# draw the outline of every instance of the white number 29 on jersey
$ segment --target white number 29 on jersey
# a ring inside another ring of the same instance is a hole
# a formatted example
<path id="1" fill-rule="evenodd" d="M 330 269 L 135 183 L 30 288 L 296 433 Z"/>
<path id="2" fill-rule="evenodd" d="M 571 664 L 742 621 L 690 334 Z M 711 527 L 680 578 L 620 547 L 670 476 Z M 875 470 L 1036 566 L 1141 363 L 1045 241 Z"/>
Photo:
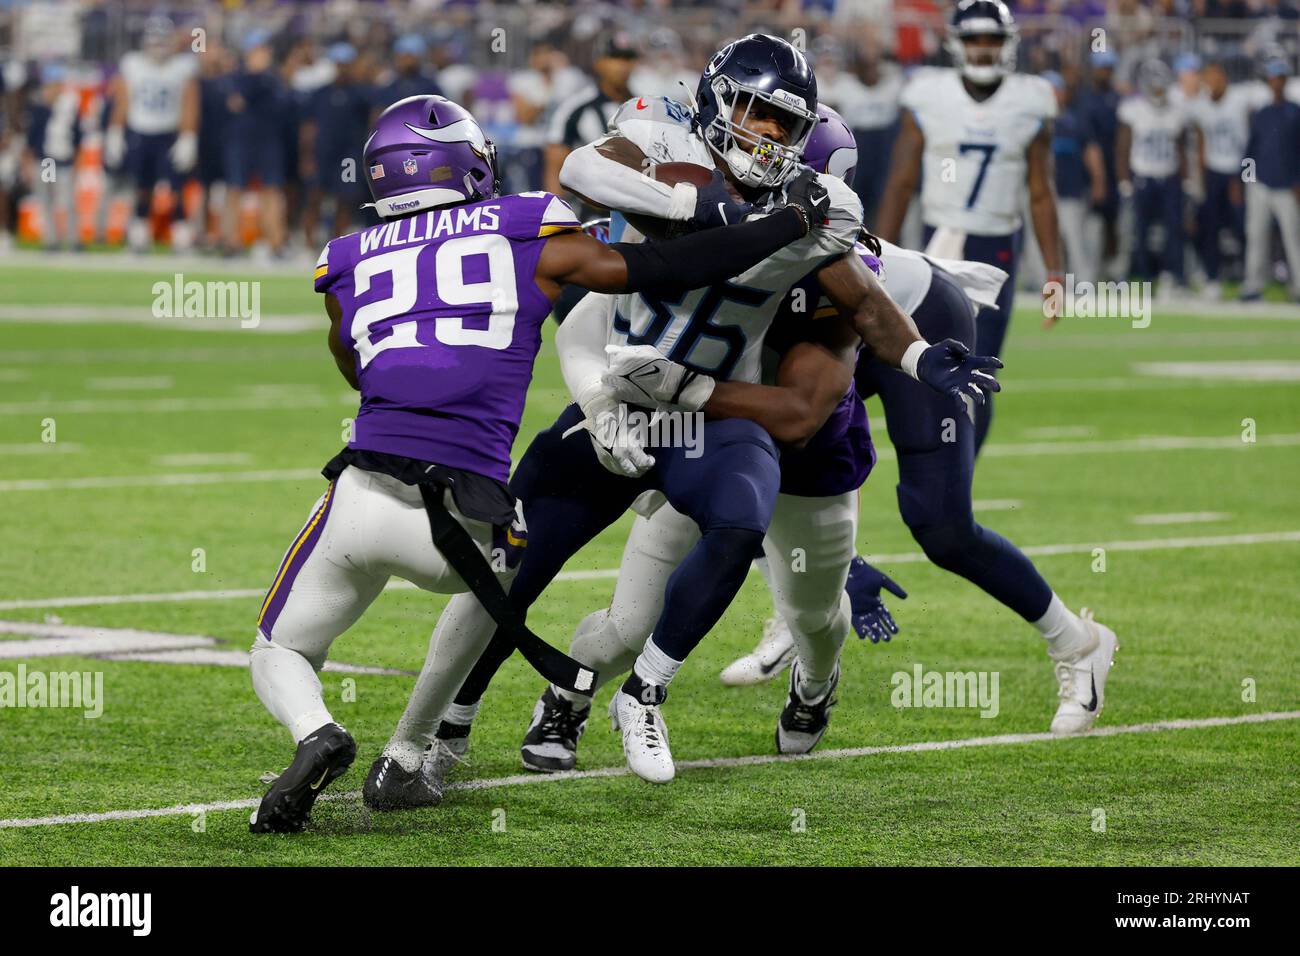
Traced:
<path id="1" fill-rule="evenodd" d="M 437 296 L 449 306 L 491 304 L 492 312 L 486 329 L 466 328 L 462 317 L 438 316 L 434 323 L 434 335 L 439 342 L 451 346 L 472 345 L 501 351 L 511 346 L 519 302 L 510 240 L 501 235 L 489 234 L 453 238 L 438 245 L 434 259 L 434 279 Z M 365 259 L 354 268 L 355 292 L 362 295 L 369 290 L 375 277 L 389 272 L 392 276 L 391 296 L 359 307 L 352 320 L 351 331 L 362 369 L 378 354 L 388 349 L 421 347 L 427 343 L 418 342 L 416 320 L 393 323 L 390 336 L 371 342 L 371 336 L 389 319 L 409 313 L 416 304 L 419 288 L 418 261 L 426 246 L 413 246 Z M 465 283 L 463 276 L 463 259 L 476 255 L 487 256 L 487 277 L 481 282 Z"/>

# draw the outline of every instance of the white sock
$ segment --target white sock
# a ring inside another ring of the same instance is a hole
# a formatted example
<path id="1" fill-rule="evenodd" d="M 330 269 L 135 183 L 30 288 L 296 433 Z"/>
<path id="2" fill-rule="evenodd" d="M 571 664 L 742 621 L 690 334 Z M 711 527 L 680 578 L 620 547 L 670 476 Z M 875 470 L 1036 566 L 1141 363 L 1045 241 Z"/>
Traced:
<path id="1" fill-rule="evenodd" d="M 589 708 L 593 696 L 604 684 L 624 674 L 633 666 L 640 648 L 631 649 L 626 646 L 607 609 L 601 609 L 587 615 L 577 626 L 569 648 L 569 655 L 581 663 L 597 671 L 598 677 L 589 696 L 551 686 L 556 695 L 571 702 L 579 709 Z"/>
<path id="2" fill-rule="evenodd" d="M 1046 640 L 1049 656 L 1056 660 L 1066 660 L 1075 658 L 1093 643 L 1092 635 L 1082 620 L 1062 602 L 1058 595 L 1053 593 L 1047 612 L 1038 620 L 1033 623 Z"/>
<path id="3" fill-rule="evenodd" d="M 250 649 L 249 655 L 252 680 L 257 695 L 269 712 L 290 730 L 296 742 L 300 742 L 320 727 L 335 721 L 324 704 L 320 681 L 310 662 L 298 652 L 268 640 L 259 635 Z"/>
<path id="4" fill-rule="evenodd" d="M 671 681 L 684 662 L 669 657 L 655 642 L 652 636 L 646 643 L 645 647 L 634 663 L 633 670 L 643 682 L 666 687 Z"/>
<path id="5" fill-rule="evenodd" d="M 460 726 L 471 726 L 481 706 L 481 700 L 464 706 L 453 701 L 442 718 L 446 722 Z"/>

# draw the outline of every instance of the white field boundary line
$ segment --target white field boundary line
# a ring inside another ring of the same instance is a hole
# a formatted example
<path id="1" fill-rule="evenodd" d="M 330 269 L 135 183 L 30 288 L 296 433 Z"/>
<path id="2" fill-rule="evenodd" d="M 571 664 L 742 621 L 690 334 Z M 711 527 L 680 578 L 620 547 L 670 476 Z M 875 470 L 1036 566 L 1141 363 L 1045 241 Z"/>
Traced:
<path id="1" fill-rule="evenodd" d="M 1082 454 L 1221 450 L 1248 450 L 1258 447 L 1300 447 L 1300 433 L 1261 435 L 1252 442 L 1244 442 L 1239 435 L 1217 436 L 1152 436 L 1135 438 L 991 444 L 985 446 L 982 453 L 987 457 L 1034 457 Z M 263 470 L 94 476 L 0 480 L 0 493 L 103 489 L 137 487 L 177 487 L 235 483 L 256 483 L 280 481 L 301 481 L 319 477 L 319 469 L 268 469 Z M 896 460 L 896 454 L 891 447 L 877 448 L 877 460 Z"/>
<path id="2" fill-rule="evenodd" d="M 1300 710 L 1222 717 L 1171 720 L 1099 728 L 1072 738 L 1045 732 L 1013 734 L 828 750 L 796 755 L 773 754 L 677 761 L 677 770 L 705 770 L 763 766 L 787 763 L 851 759 L 887 754 L 921 753 L 998 746 L 1013 746 L 1066 740 L 1264 723 L 1300 719 Z M 254 809 L 260 805 L 261 797 L 179 805 L 162 808 L 134 809 L 28 818 L 0 819 L 0 830 L 123 821 L 233 810 Z M 478 791 L 525 785 L 550 784 L 577 780 L 628 777 L 632 772 L 624 766 L 546 774 L 523 774 L 458 782 L 448 785 L 447 791 Z M 321 801 L 354 801 L 360 798 L 361 790 L 322 795 Z"/>
<path id="3" fill-rule="evenodd" d="M 1117 551 L 1171 550 L 1300 542 L 1300 530 L 1238 534 L 1053 544 L 1022 547 L 1022 552 L 1029 556 L 1055 556 L 1084 553 L 1089 554 L 1096 548 Z M 136 604 L 245 599 L 261 597 L 267 592 L 265 587 L 253 588 L 56 597 L 0 601 L 0 611 Z M 892 554 L 865 554 L 865 558 L 873 564 L 890 566 L 898 564 L 923 563 L 929 560 L 923 552 L 903 552 Z M 619 569 L 561 571 L 555 581 L 601 580 L 618 577 Z M 384 590 L 417 590 L 415 585 L 401 579 L 390 581 Z"/>

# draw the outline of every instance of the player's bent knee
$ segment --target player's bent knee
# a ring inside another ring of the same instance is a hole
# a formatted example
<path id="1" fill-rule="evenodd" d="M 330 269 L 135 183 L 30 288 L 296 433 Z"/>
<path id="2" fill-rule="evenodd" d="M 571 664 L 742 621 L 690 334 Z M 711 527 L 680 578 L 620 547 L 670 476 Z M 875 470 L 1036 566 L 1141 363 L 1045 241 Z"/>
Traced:
<path id="1" fill-rule="evenodd" d="M 976 543 L 975 526 L 972 520 L 921 526 L 909 526 L 914 538 L 931 561 L 940 567 L 950 570 L 957 568 L 973 553 Z"/>
<path id="2" fill-rule="evenodd" d="M 323 668 L 328 652 L 328 647 L 318 647 L 309 650 L 295 646 L 292 640 L 277 639 L 272 641 L 259 631 L 249 651 L 250 668 L 260 661 L 271 663 L 276 656 L 283 654 L 292 654 L 307 661 L 316 672 Z"/>

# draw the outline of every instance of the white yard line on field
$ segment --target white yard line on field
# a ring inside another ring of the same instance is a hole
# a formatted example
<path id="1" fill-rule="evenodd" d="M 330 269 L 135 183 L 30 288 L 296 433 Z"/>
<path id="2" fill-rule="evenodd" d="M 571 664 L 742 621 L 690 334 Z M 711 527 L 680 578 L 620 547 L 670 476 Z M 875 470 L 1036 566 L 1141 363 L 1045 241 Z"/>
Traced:
<path id="1" fill-rule="evenodd" d="M 1207 536 L 1054 544 L 1022 547 L 1023 553 L 1030 556 L 1055 556 L 1071 554 L 1089 554 L 1096 548 L 1117 551 L 1171 550 L 1300 542 L 1300 530 Z M 136 604 L 245 599 L 264 597 L 266 588 L 254 588 L 57 597 L 0 601 L 0 611 Z M 868 554 L 863 556 L 872 563 L 889 565 L 927 562 L 924 552 L 904 552 L 892 554 Z M 560 581 L 600 580 L 618 577 L 618 569 L 560 571 L 555 580 Z M 416 586 L 403 580 L 389 581 L 385 590 L 415 590 Z"/>
<path id="2" fill-rule="evenodd" d="M 88 390 L 99 391 L 165 391 L 173 389 L 176 383 L 172 376 L 109 376 L 86 379 L 85 386 Z"/>
<path id="3" fill-rule="evenodd" d="M 1081 454 L 1206 450 L 1248 450 L 1258 447 L 1285 447 L 1300 446 L 1300 433 L 1259 435 L 1254 442 L 1243 442 L 1239 435 L 1216 436 L 1147 436 L 1136 438 L 1048 442 L 994 443 L 985 446 L 982 453 L 989 457 L 1030 457 Z M 319 471 L 312 469 L 263 470 L 201 473 L 178 473 L 14 479 L 0 481 L 0 493 L 136 487 L 178 486 L 281 481 L 300 481 L 319 476 Z M 896 456 L 892 448 L 884 447 L 877 450 L 878 460 L 894 460 Z"/>
<path id="4" fill-rule="evenodd" d="M 232 472 L 173 473 L 150 475 L 95 476 L 60 479 L 23 479 L 0 481 L 0 492 L 101 489 L 110 488 L 162 486 L 184 486 L 235 483 L 253 483 L 281 481 L 302 481 L 320 477 L 319 469 L 287 469 Z"/>
<path id="5" fill-rule="evenodd" d="M 249 667 L 248 650 L 220 647 L 217 638 L 204 635 L 184 635 L 144 631 L 134 629 L 41 622 L 0 621 L 0 634 L 14 635 L 13 639 L 0 640 L 0 660 L 25 660 L 43 657 L 80 656 L 119 661 L 218 666 Z M 324 671 L 385 676 L 414 676 L 417 672 L 334 661 L 326 661 Z"/>
<path id="6" fill-rule="evenodd" d="M 110 324 L 117 326 L 126 324 L 165 328 L 175 331 L 292 333 L 322 329 L 324 320 L 320 314 L 280 314 L 258 316 L 255 325 L 244 326 L 241 316 L 187 317 L 161 317 L 152 315 L 151 297 L 138 306 L 117 306 L 97 304 L 0 305 L 0 323 L 52 325 Z"/>
<path id="7" fill-rule="evenodd" d="M 9 456 L 24 455 L 44 455 L 78 453 L 85 449 L 82 444 L 71 442 L 30 442 L 8 444 L 0 443 L 0 458 Z"/>
<path id="8" fill-rule="evenodd" d="M 1207 512 L 1157 513 L 1133 515 L 1130 519 L 1131 523 L 1138 525 L 1163 525 L 1193 523 L 1207 523 L 1225 520 L 1231 517 L 1231 513 Z"/>
<path id="9" fill-rule="evenodd" d="M 678 770 L 712 770 L 800 762 L 841 760 L 888 754 L 907 754 L 997 746 L 1012 746 L 1069 740 L 1264 723 L 1300 719 L 1300 710 L 1222 717 L 1172 720 L 1098 728 L 1078 738 L 1062 737 L 1046 732 L 1013 734 L 818 751 L 800 755 L 772 754 L 680 761 L 675 764 Z M 28 828 L 134 820 L 256 808 L 261 802 L 256 798 L 178 805 L 162 808 L 133 809 L 0 820 L 0 829 Z M 516 786 L 630 776 L 630 770 L 624 766 L 548 774 L 526 774 L 455 782 L 446 787 L 450 791 L 474 791 Z M 359 790 L 321 796 L 323 801 L 355 801 L 361 797 Z"/>
<path id="10" fill-rule="evenodd" d="M 1007 511 L 1017 510 L 1022 507 L 1022 501 L 1015 499 L 978 499 L 972 501 L 972 509 L 978 512 Z"/>
<path id="11" fill-rule="evenodd" d="M 218 411 L 249 411 L 258 412 L 351 405 L 356 408 L 356 396 L 319 394 L 271 395 L 254 393 L 249 395 L 218 397 L 180 397 L 149 399 L 84 399 L 16 402 L 0 403 L 0 415 L 49 415 L 57 413 L 84 414 L 184 413 Z"/>

